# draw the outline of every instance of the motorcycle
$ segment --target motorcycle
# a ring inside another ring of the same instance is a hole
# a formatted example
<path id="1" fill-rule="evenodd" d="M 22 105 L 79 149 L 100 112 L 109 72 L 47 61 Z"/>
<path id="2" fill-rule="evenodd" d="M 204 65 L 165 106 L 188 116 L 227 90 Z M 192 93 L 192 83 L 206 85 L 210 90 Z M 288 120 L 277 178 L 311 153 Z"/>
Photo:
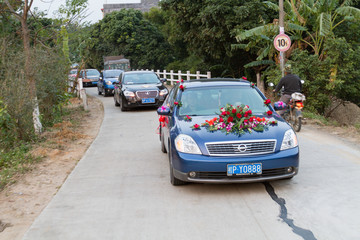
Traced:
<path id="1" fill-rule="evenodd" d="M 296 92 L 291 95 L 291 99 L 287 105 L 285 103 L 281 102 L 276 102 L 274 105 L 275 110 L 278 111 L 283 110 L 284 113 L 281 114 L 285 121 L 290 124 L 295 131 L 298 132 L 301 130 L 302 120 L 303 119 L 302 110 L 304 107 L 304 102 L 307 98 L 302 93 Z M 268 86 L 272 87 L 275 85 L 271 82 Z M 304 83 L 304 80 L 301 80 L 302 84 Z M 281 94 L 283 91 L 283 89 L 281 89 Z"/>
<path id="2" fill-rule="evenodd" d="M 305 95 L 304 95 L 300 93 L 296 92 L 291 95 L 291 97 L 290 101 L 287 105 L 285 111 L 282 115 L 282 116 L 293 128 L 297 133 L 301 130 L 302 118 L 303 120 L 302 109 L 304 108 L 304 104 L 303 103 L 306 99 Z"/>

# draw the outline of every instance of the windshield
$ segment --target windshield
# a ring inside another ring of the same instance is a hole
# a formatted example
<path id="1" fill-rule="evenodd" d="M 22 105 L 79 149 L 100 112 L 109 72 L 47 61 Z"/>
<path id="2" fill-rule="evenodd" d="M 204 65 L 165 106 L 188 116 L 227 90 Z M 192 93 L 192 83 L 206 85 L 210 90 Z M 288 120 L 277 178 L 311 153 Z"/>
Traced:
<path id="1" fill-rule="evenodd" d="M 89 76 L 100 76 L 100 73 L 95 69 L 89 69 L 87 70 L 86 71 L 86 75 Z"/>
<path id="2" fill-rule="evenodd" d="M 107 70 L 103 72 L 104 78 L 118 78 L 121 72 L 124 72 L 121 70 Z"/>
<path id="3" fill-rule="evenodd" d="M 128 74 L 124 76 L 124 84 L 153 84 L 160 83 L 160 81 L 156 74 L 154 73 L 131 73 L 133 74 Z"/>
<path id="4" fill-rule="evenodd" d="M 264 105 L 264 100 L 254 88 L 248 87 L 225 86 L 227 87 L 205 88 L 200 88 L 188 89 L 182 93 L 181 98 L 182 107 L 179 108 L 179 115 L 209 115 L 220 114 L 220 108 L 226 106 L 226 104 L 230 104 L 235 106 L 248 105 L 254 114 L 258 114 L 263 113 L 270 109 Z"/>

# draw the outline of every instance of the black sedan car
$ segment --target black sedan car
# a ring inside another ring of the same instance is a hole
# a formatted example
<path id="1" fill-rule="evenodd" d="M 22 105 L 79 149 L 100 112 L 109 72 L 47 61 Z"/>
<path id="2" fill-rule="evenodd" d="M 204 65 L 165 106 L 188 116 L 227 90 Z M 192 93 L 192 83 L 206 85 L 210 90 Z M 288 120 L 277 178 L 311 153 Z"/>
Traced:
<path id="1" fill-rule="evenodd" d="M 122 72 L 119 77 L 119 81 L 115 82 L 114 97 L 115 106 L 120 106 L 122 111 L 128 110 L 129 108 L 147 106 L 161 106 L 165 99 L 168 94 L 168 90 L 164 85 L 165 79 L 160 79 L 157 74 L 151 71 L 129 71 L 127 72 Z"/>

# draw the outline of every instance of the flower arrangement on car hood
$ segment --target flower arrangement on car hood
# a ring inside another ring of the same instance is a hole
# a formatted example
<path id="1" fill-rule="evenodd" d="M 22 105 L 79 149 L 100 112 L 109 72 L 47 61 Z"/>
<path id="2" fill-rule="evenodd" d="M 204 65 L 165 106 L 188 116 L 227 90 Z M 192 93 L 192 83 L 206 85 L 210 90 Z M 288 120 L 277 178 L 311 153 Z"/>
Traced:
<path id="1" fill-rule="evenodd" d="M 263 117 L 261 118 L 253 115 L 252 111 L 248 105 L 235 106 L 228 104 L 224 107 L 220 108 L 221 113 L 218 117 L 208 120 L 201 124 L 202 127 L 206 127 L 210 131 L 223 131 L 227 133 L 236 133 L 240 135 L 247 131 L 251 133 L 253 129 L 255 131 L 262 132 L 269 125 L 276 125 L 277 121 L 275 120 L 271 121 L 267 118 Z M 191 126 L 195 130 L 200 129 L 197 124 L 197 127 Z M 267 113 L 268 116 L 272 114 Z"/>

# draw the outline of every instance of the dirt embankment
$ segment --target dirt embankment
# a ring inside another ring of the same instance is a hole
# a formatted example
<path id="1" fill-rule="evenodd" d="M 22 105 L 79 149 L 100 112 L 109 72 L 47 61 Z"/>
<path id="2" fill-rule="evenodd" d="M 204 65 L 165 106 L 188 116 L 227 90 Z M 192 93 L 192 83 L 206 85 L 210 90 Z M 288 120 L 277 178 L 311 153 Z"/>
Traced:
<path id="1" fill-rule="evenodd" d="M 89 108 L 89 112 L 80 111 L 82 102 L 77 99 L 72 99 L 70 107 L 78 111 L 73 111 L 69 118 L 57 124 L 42 136 L 47 139 L 32 151 L 35 156 L 41 156 L 42 160 L 34 166 L 33 170 L 18 178 L 16 183 L 6 187 L 0 194 L 0 239 L 5 240 L 12 240 L 21 239 L 36 218 L 47 205 L 66 179 L 96 137 L 100 128 L 103 118 L 103 106 L 101 102 L 95 98 L 88 98 Z"/>

